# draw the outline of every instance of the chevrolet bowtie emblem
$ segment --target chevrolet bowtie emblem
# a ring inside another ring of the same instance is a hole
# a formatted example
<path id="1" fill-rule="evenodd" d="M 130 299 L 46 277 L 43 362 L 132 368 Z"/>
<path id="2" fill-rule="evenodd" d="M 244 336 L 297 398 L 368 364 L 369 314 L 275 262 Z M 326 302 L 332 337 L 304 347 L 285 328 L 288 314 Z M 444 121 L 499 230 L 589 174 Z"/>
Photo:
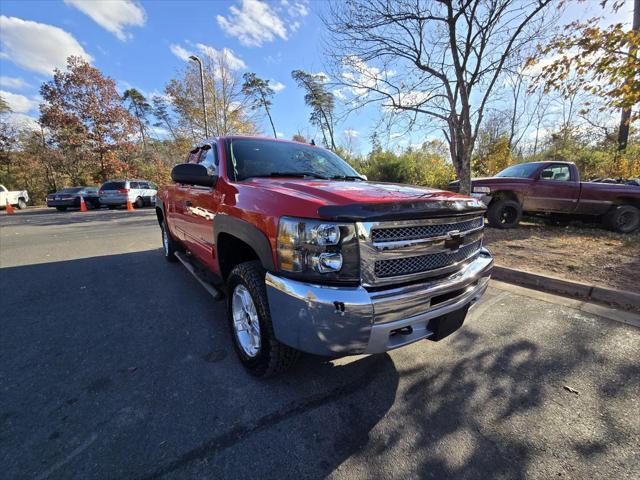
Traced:
<path id="1" fill-rule="evenodd" d="M 447 237 L 445 240 L 444 245 L 446 249 L 451 251 L 447 253 L 452 253 L 457 251 L 462 246 L 464 239 L 464 235 L 458 230 L 453 230 L 447 233 Z"/>

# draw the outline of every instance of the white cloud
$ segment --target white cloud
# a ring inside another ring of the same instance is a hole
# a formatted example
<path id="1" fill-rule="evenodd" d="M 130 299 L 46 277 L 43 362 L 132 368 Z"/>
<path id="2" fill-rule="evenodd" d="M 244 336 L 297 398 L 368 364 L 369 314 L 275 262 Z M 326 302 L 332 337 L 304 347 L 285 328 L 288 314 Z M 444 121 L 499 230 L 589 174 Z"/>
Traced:
<path id="1" fill-rule="evenodd" d="M 333 95 L 338 99 L 344 101 L 347 99 L 347 96 L 343 93 L 342 89 L 335 89 L 333 90 L 332 91 Z"/>
<path id="2" fill-rule="evenodd" d="M 208 56 L 213 60 L 218 61 L 224 60 L 231 70 L 242 70 L 247 68 L 245 62 L 237 56 L 235 54 L 231 49 L 225 48 L 218 50 L 210 46 L 198 43 L 196 46 L 201 52 Z"/>
<path id="3" fill-rule="evenodd" d="M 116 36 L 119 40 L 125 41 L 133 36 L 123 30 L 128 26 L 133 26 L 143 27 L 146 21 L 146 14 L 144 9 L 138 4 L 130 0 L 65 0 L 65 3 L 76 8 L 87 15 L 99 25 Z"/>
<path id="4" fill-rule="evenodd" d="M 272 79 L 269 83 L 270 87 L 277 93 L 285 89 L 286 88 L 284 84 L 280 82 L 273 80 Z"/>
<path id="5" fill-rule="evenodd" d="M 36 97 L 31 99 L 25 96 L 18 94 L 16 94 L 2 90 L 0 90 L 0 95 L 7 103 L 13 112 L 18 113 L 26 113 L 33 110 L 37 109 L 39 104 L 39 98 Z"/>
<path id="6" fill-rule="evenodd" d="M 81 57 L 88 61 L 93 59 L 83 48 L 74 37 L 67 32 L 55 26 L 31 21 L 27 21 L 14 17 L 9 17 L 2 15 L 0 19 L 0 30 L 2 34 L 2 44 L 0 52 L 0 58 L 6 59 L 26 69 L 43 74 L 50 75 L 55 68 L 65 68 L 67 57 L 73 55 Z"/>
<path id="7" fill-rule="evenodd" d="M 22 89 L 32 86 L 20 78 L 4 76 L 0 76 L 0 87 L 8 88 L 13 89 Z"/>
<path id="8" fill-rule="evenodd" d="M 224 48 L 220 50 L 208 45 L 199 43 L 194 46 L 194 49 L 188 49 L 176 44 L 171 44 L 170 49 L 173 54 L 184 61 L 190 61 L 189 57 L 199 52 L 210 58 L 212 60 L 218 62 L 224 60 L 230 70 L 242 70 L 247 68 L 246 63 L 240 58 L 229 48 Z"/>
<path id="9" fill-rule="evenodd" d="M 227 16 L 217 15 L 216 18 L 218 24 L 224 32 L 233 37 L 237 37 L 241 44 L 248 46 L 260 46 L 265 42 L 271 42 L 277 37 L 287 40 L 287 32 L 283 20 L 279 17 L 277 12 L 268 4 L 258 0 L 242 0 L 241 4 L 241 8 L 234 6 L 230 6 L 230 14 Z"/>
<path id="10" fill-rule="evenodd" d="M 292 2 L 287 0 L 282 0 L 281 3 L 287 10 L 288 14 L 292 17 L 302 17 L 307 16 L 310 12 L 309 13 L 308 3 L 306 0 L 302 1 L 296 1 Z"/>
<path id="11" fill-rule="evenodd" d="M 260 0 L 241 0 L 239 7 L 234 5 L 229 8 L 230 13 L 226 16 L 217 14 L 216 19 L 219 26 L 227 35 L 237 38 L 242 45 L 259 47 L 264 43 L 273 41 L 277 39 L 288 40 L 288 33 L 297 31 L 301 25 L 301 19 L 310 14 L 307 0 L 295 1 L 281 0 L 280 5 L 270 4 Z"/>
<path id="12" fill-rule="evenodd" d="M 185 61 L 189 61 L 189 56 L 193 54 L 181 46 L 176 44 L 171 44 L 170 47 L 170 51 L 176 56 L 181 59 Z"/>
<path id="13" fill-rule="evenodd" d="M 349 138 L 354 138 L 358 137 L 359 133 L 359 132 L 353 129 L 349 128 L 349 129 L 344 130 L 344 135 Z"/>
<path id="14" fill-rule="evenodd" d="M 21 113 L 10 113 L 6 115 L 6 121 L 13 127 L 19 129 L 40 130 L 40 125 L 37 119 L 28 115 Z"/>

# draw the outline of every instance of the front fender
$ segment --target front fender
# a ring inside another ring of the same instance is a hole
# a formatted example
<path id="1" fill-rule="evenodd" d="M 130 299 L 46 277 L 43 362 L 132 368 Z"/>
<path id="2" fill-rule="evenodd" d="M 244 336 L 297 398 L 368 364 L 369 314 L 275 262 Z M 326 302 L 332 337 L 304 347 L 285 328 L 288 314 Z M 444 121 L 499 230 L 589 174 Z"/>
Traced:
<path id="1" fill-rule="evenodd" d="M 219 214 L 214 217 L 213 224 L 214 236 L 217 246 L 220 234 L 225 233 L 240 239 L 248 245 L 253 248 L 261 262 L 264 269 L 271 272 L 275 271 L 275 266 L 273 252 L 270 242 L 266 235 L 256 226 L 244 220 L 225 214 Z"/>

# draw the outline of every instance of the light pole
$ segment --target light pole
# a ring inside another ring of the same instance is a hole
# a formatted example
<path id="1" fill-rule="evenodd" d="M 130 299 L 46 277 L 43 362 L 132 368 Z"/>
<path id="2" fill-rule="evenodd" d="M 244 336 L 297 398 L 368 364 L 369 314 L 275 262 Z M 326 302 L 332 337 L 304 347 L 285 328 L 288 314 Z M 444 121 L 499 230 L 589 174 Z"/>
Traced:
<path id="1" fill-rule="evenodd" d="M 204 119 L 205 137 L 209 137 L 208 125 L 206 104 L 205 97 L 205 89 L 204 82 L 203 65 L 201 60 L 197 55 L 192 55 L 188 58 L 198 63 L 200 74 L 201 86 L 202 100 L 202 104 Z"/>

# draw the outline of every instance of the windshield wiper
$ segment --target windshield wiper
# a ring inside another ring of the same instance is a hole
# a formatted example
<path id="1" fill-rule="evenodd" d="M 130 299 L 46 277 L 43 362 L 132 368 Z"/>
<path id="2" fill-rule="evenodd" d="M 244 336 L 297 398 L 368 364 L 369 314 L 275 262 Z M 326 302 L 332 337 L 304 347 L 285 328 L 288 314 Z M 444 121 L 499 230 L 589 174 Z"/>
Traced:
<path id="1" fill-rule="evenodd" d="M 337 175 L 330 178 L 333 180 L 359 180 L 364 181 L 364 180 L 361 176 L 355 175 Z"/>

